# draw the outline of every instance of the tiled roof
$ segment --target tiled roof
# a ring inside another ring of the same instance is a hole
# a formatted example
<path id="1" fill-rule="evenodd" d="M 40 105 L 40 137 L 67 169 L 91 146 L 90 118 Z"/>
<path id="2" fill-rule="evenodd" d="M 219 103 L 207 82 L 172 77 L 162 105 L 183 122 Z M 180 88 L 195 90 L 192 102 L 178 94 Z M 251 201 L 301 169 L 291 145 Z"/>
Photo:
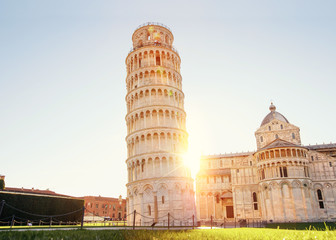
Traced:
<path id="1" fill-rule="evenodd" d="M 42 190 L 31 188 L 33 189 L 19 188 L 6 187 L 3 191 L 8 192 L 24 193 L 33 194 L 45 195 L 52 196 L 70 197 L 73 197 L 71 196 L 55 193 L 54 191 L 46 190 Z"/>
<path id="2" fill-rule="evenodd" d="M 226 169 L 210 169 L 200 170 L 198 174 L 196 175 L 231 175 L 231 170 L 228 168 L 224 168 Z"/>
<path id="3" fill-rule="evenodd" d="M 249 151 L 248 152 L 232 153 L 219 154 L 211 155 L 203 155 L 202 158 L 203 159 L 221 158 L 230 157 L 238 157 L 247 156 L 252 154 L 255 152 Z"/>
<path id="4" fill-rule="evenodd" d="M 259 150 L 259 151 L 273 148 L 290 147 L 302 147 L 304 146 L 297 145 L 293 143 L 283 140 L 278 138 L 279 139 L 276 139 L 264 147 L 260 149 Z"/>
<path id="5" fill-rule="evenodd" d="M 84 196 L 80 198 L 86 200 L 93 199 L 97 201 L 119 201 L 119 198 L 106 197 L 98 196 Z M 125 201 L 127 200 L 123 199 L 121 200 Z"/>
<path id="6" fill-rule="evenodd" d="M 305 147 L 312 150 L 316 150 L 327 149 L 336 148 L 336 143 L 331 143 L 329 144 L 310 145 L 306 145 Z"/>

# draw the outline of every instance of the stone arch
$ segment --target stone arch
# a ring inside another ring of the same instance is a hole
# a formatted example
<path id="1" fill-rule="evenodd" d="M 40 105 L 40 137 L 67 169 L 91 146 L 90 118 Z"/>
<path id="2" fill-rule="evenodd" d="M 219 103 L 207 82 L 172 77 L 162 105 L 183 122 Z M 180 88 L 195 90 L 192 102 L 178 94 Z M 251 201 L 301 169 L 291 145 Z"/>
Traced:
<path id="1" fill-rule="evenodd" d="M 319 189 L 323 189 L 323 188 L 322 184 L 318 183 L 315 183 L 313 186 L 313 187 L 315 190 Z"/>
<path id="2" fill-rule="evenodd" d="M 137 187 L 135 186 L 132 191 L 133 195 L 136 196 L 137 196 L 139 192 Z"/>
<path id="3" fill-rule="evenodd" d="M 298 180 L 294 180 L 294 182 L 293 180 L 291 184 L 292 188 L 298 188 L 302 187 L 302 183 Z"/>
<path id="4" fill-rule="evenodd" d="M 150 184 L 145 184 L 142 188 L 142 192 L 144 192 L 148 189 L 152 191 L 154 190 L 153 186 Z"/>

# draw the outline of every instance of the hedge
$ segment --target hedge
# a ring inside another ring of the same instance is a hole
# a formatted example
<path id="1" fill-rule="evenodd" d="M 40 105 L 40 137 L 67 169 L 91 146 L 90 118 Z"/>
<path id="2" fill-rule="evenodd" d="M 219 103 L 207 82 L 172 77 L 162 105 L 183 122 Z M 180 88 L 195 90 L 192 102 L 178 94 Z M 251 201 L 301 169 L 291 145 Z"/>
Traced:
<path id="1" fill-rule="evenodd" d="M 0 211 L 1 209 L 1 203 L 3 199 L 6 203 L 3 208 L 0 216 L 0 220 L 9 218 L 14 215 L 19 218 L 27 220 L 36 220 L 45 219 L 46 217 L 39 216 L 35 216 L 30 214 L 23 213 L 8 206 L 9 205 L 26 212 L 35 214 L 40 215 L 45 215 L 49 216 L 56 215 L 60 215 L 72 212 L 79 210 L 76 212 L 69 215 L 62 216 L 53 218 L 54 221 L 81 221 L 83 212 L 82 211 L 84 204 L 84 200 L 80 199 L 76 199 L 68 197 L 48 196 L 30 194 L 16 193 L 1 191 L 0 194 Z"/>
<path id="2" fill-rule="evenodd" d="M 0 190 L 3 190 L 5 187 L 5 181 L 2 179 L 0 179 Z"/>

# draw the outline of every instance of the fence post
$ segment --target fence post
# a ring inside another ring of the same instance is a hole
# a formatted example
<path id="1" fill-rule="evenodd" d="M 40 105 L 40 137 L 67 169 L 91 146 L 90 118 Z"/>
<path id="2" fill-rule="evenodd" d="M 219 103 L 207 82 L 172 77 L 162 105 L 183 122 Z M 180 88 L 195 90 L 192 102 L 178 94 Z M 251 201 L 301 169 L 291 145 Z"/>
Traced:
<path id="1" fill-rule="evenodd" d="M 225 218 L 224 216 L 224 221 L 223 226 L 225 229 Z"/>
<path id="2" fill-rule="evenodd" d="M 168 211 L 168 231 L 170 227 L 170 213 Z"/>
<path id="3" fill-rule="evenodd" d="M 85 206 L 83 206 L 82 216 L 81 223 L 81 229 L 83 229 L 84 218 L 85 210 Z"/>
<path id="4" fill-rule="evenodd" d="M 49 228 L 51 227 L 52 223 L 52 217 L 50 217 L 50 221 Z"/>
<path id="5" fill-rule="evenodd" d="M 15 215 L 12 216 L 12 217 L 10 229 L 12 229 L 12 228 L 14 224 L 15 219 Z"/>
<path id="6" fill-rule="evenodd" d="M 194 228 L 194 213 L 192 217 L 193 223 L 193 230 Z"/>
<path id="7" fill-rule="evenodd" d="M 0 213 L 0 217 L 2 213 L 2 212 L 5 202 L 5 200 L 2 200 L 1 202 Z"/>
<path id="8" fill-rule="evenodd" d="M 136 210 L 134 210 L 133 223 L 133 231 L 135 229 L 135 225 L 136 215 Z"/>
<path id="9" fill-rule="evenodd" d="M 236 218 L 234 218 L 235 224 L 235 229 L 236 227 Z"/>
<path id="10" fill-rule="evenodd" d="M 213 216 L 211 214 L 211 230 L 212 228 L 213 220 Z"/>

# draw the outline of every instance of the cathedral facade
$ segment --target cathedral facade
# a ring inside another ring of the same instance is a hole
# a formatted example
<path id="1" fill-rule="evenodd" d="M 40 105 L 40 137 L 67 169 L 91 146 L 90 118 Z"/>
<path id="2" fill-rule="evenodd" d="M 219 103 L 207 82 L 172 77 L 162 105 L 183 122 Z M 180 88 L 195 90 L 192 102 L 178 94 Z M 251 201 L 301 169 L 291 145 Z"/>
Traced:
<path id="1" fill-rule="evenodd" d="M 177 51 L 172 45 L 174 38 L 170 29 L 162 24 L 154 23 L 147 23 L 137 28 L 132 36 L 133 46 L 126 59 L 127 75 L 126 79 L 127 93 L 126 97 L 127 109 L 126 121 L 127 127 L 127 134 L 126 138 L 128 154 L 126 161 L 128 173 L 127 194 L 127 201 L 128 225 L 133 223 L 135 213 L 135 225 L 150 225 L 154 223 L 165 225 L 169 221 L 181 223 L 181 222 L 192 221 L 192 217 L 195 213 L 195 203 L 193 185 L 193 181 L 190 175 L 190 170 L 184 165 L 182 156 L 186 152 L 188 143 L 188 134 L 186 130 L 186 114 L 184 110 L 184 94 L 182 90 L 182 78 L 180 72 L 181 59 Z"/>
<path id="2" fill-rule="evenodd" d="M 212 220 L 219 222 L 241 219 L 253 221 L 282 222 L 306 222 L 336 220 L 336 144 L 328 144 L 305 146 L 301 144 L 300 128 L 292 124 L 281 114 L 277 112 L 275 106 L 271 103 L 270 112 L 263 120 L 260 127 L 255 133 L 257 148 L 256 152 L 202 156 L 200 170 L 196 178 L 196 199 L 198 219 L 204 222 Z"/>

